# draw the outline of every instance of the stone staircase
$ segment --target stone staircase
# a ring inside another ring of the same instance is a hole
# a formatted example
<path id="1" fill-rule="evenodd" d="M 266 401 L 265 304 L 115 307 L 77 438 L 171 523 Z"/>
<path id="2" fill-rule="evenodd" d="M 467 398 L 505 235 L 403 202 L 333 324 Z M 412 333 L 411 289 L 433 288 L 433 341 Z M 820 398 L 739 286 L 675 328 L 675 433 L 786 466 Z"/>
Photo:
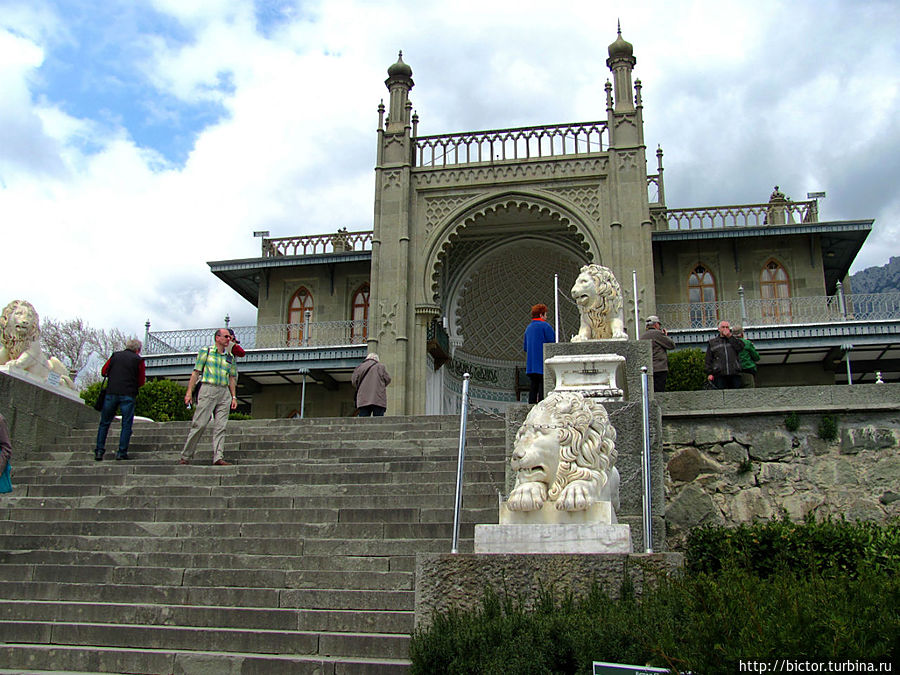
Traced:
<path id="1" fill-rule="evenodd" d="M 408 644 L 413 627 L 415 555 L 421 552 L 450 552 L 459 421 L 450 417 L 388 417 L 363 419 L 272 420 L 229 423 L 225 457 L 235 465 L 213 468 L 208 431 L 191 466 L 176 465 L 189 423 L 136 423 L 128 461 L 93 461 L 94 428 L 75 431 L 67 441 L 45 449 L 40 456 L 14 462 L 14 493 L 0 499 L 0 673 L 68 672 L 153 674 L 400 673 L 408 671 Z M 469 418 L 460 549 L 471 552 L 474 524 L 497 522 L 497 490 L 503 489 L 504 421 L 484 416 Z M 114 423 L 107 446 L 115 450 L 118 424 Z"/>

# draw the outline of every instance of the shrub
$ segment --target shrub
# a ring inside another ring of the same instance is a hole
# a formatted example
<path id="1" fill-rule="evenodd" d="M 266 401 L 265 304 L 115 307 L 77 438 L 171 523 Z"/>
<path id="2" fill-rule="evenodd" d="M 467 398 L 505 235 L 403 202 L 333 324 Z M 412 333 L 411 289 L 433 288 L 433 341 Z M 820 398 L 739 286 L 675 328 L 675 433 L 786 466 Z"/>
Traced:
<path id="1" fill-rule="evenodd" d="M 850 522 L 828 518 L 818 523 L 810 514 L 804 523 L 795 523 L 786 519 L 769 521 L 729 528 L 706 526 L 694 529 L 689 535 L 685 552 L 687 569 L 694 574 L 714 574 L 729 567 L 739 567 L 764 578 L 781 570 L 788 570 L 798 574 L 813 574 L 838 575 L 853 578 L 859 575 L 861 569 L 869 567 L 884 572 L 900 573 L 900 520 L 885 525 L 869 522 Z"/>
<path id="2" fill-rule="evenodd" d="M 230 412 L 228 419 L 231 420 L 250 420 L 253 418 L 250 414 L 238 412 Z"/>
<path id="3" fill-rule="evenodd" d="M 615 601 L 596 586 L 584 599 L 544 594 L 533 610 L 486 590 L 481 609 L 471 612 L 451 612 L 437 616 L 429 627 L 416 629 L 410 644 L 411 673 L 590 673 L 593 660 L 648 665 L 709 674 L 737 672 L 737 659 L 807 659 L 811 654 L 820 659 L 861 659 L 892 660 L 900 635 L 897 608 L 900 597 L 900 575 L 864 569 L 858 578 L 816 575 L 800 576 L 784 569 L 763 579 L 746 569 L 731 566 L 714 575 L 703 573 L 661 580 L 637 597 L 625 594 Z"/>
<path id="4" fill-rule="evenodd" d="M 705 370 L 705 355 L 702 349 L 692 348 L 674 351 L 668 355 L 669 370 L 666 386 L 666 391 L 690 391 L 703 389 L 707 381 Z"/>
<path id="5" fill-rule="evenodd" d="M 790 432 L 795 432 L 799 429 L 800 423 L 800 419 L 799 415 L 795 410 L 786 416 L 784 420 L 784 425 L 786 429 Z"/>
<path id="6" fill-rule="evenodd" d="M 148 382 L 139 390 L 135 405 L 135 415 L 161 422 L 181 420 L 191 420 L 193 411 L 188 409 L 184 404 L 185 387 L 169 380 L 157 380 Z M 80 395 L 87 405 L 92 407 L 97 400 L 102 383 L 98 382 L 87 387 L 81 391 Z"/>
<path id="7" fill-rule="evenodd" d="M 838 418 L 834 415 L 826 414 L 821 417 L 818 429 L 818 434 L 821 439 L 827 441 L 832 441 L 837 438 L 838 424 Z"/>

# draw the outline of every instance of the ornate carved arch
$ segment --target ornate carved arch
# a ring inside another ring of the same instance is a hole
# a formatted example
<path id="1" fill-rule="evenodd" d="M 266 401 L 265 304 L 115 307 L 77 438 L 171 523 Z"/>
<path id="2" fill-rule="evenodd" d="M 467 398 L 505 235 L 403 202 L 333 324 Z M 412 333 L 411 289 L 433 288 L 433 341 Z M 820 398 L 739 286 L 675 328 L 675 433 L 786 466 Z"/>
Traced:
<path id="1" fill-rule="evenodd" d="M 423 293 L 426 298 L 436 302 L 440 296 L 440 274 L 448 253 L 466 229 L 477 225 L 478 221 L 489 219 L 503 211 L 514 210 L 526 210 L 536 216 L 559 222 L 560 228 L 573 234 L 590 261 L 601 262 L 600 245 L 595 236 L 585 224 L 593 220 L 574 206 L 565 204 L 552 195 L 517 192 L 505 192 L 488 196 L 474 204 L 464 205 L 448 215 L 443 224 L 436 227 L 425 256 Z M 510 232 L 511 237 L 521 236 L 518 232 Z"/>

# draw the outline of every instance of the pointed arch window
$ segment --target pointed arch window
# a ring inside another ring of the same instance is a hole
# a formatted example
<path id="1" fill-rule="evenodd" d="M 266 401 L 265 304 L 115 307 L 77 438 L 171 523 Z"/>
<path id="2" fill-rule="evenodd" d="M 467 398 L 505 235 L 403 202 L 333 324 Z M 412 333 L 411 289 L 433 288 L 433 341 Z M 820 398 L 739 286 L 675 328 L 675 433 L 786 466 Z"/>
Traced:
<path id="1" fill-rule="evenodd" d="M 790 288 L 789 278 L 783 266 L 776 259 L 769 259 L 761 272 L 760 281 L 760 287 L 763 310 L 763 317 L 775 323 L 779 323 L 789 319 L 791 315 Z"/>
<path id="2" fill-rule="evenodd" d="M 352 297 L 351 314 L 351 344 L 358 344 L 366 342 L 367 336 L 367 329 L 370 287 L 368 282 L 361 285 L 354 293 Z"/>
<path id="3" fill-rule="evenodd" d="M 718 323 L 718 313 L 717 298 L 714 275 L 704 265 L 698 264 L 691 272 L 688 279 L 688 294 L 690 310 L 690 325 L 694 328 L 699 328 L 713 326 Z"/>
<path id="4" fill-rule="evenodd" d="M 306 312 L 309 311 L 311 320 L 314 307 L 314 303 L 312 294 L 305 286 L 301 286 L 293 295 L 288 305 L 288 312 L 287 321 L 288 325 L 287 341 L 288 345 L 292 345 L 299 346 L 303 344 L 306 318 Z"/>

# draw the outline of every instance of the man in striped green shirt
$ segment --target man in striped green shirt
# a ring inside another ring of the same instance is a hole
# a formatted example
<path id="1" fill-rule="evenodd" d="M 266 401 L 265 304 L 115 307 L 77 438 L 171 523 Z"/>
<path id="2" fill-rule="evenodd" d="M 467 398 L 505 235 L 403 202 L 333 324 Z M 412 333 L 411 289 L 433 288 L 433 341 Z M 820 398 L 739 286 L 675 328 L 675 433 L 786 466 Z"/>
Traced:
<path id="1" fill-rule="evenodd" d="M 220 328 L 215 333 L 215 344 L 200 350 L 190 379 L 185 397 L 185 404 L 190 406 L 194 389 L 198 382 L 202 383 L 191 427 L 178 464 L 189 464 L 193 456 L 202 433 L 212 420 L 213 423 L 213 464 L 219 466 L 230 465 L 224 458 L 225 431 L 229 412 L 237 408 L 236 389 L 237 370 L 233 355 L 226 351 L 232 337 L 228 329 Z"/>

